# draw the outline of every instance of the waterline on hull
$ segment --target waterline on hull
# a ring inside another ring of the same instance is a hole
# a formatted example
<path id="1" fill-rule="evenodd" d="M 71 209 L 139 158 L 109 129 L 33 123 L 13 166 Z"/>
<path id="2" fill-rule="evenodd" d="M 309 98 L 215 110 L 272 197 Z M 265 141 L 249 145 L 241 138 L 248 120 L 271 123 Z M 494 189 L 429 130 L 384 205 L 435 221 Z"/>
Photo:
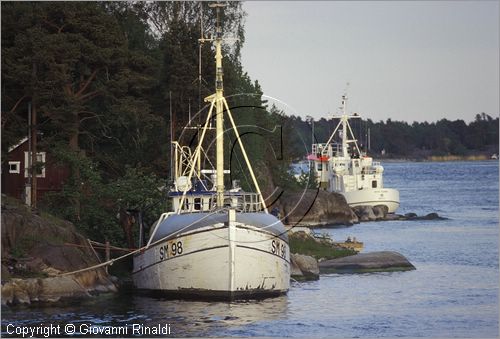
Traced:
<path id="1" fill-rule="evenodd" d="M 363 190 L 354 191 L 346 192 L 340 192 L 346 199 L 346 201 L 350 207 L 361 206 L 367 205 L 368 206 L 385 205 L 388 209 L 388 213 L 394 213 L 399 207 L 399 191 L 392 189 L 386 189 L 368 190 Z"/>
<path id="2" fill-rule="evenodd" d="M 259 299 L 285 294 L 288 290 L 290 266 L 288 242 L 282 239 L 280 234 L 274 234 L 251 225 L 243 225 L 239 223 L 232 223 L 231 225 L 217 224 L 210 230 L 206 228 L 158 241 L 142 253 L 135 256 L 133 276 L 135 288 L 176 298 Z M 172 252 L 174 245 L 177 250 L 181 249 L 181 253 Z"/>

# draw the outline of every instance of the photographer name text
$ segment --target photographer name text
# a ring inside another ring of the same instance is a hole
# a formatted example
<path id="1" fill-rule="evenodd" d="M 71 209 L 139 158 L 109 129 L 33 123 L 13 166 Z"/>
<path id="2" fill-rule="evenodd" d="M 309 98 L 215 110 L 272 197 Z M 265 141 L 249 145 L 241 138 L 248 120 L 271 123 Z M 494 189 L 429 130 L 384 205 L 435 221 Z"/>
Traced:
<path id="1" fill-rule="evenodd" d="M 9 323 L 6 327 L 6 333 L 9 335 L 13 335 L 25 338 L 58 336 L 78 334 L 79 335 L 97 335 L 101 336 L 114 335 L 138 335 L 136 336 L 159 335 L 166 336 L 171 334 L 171 329 L 170 324 L 147 325 L 143 324 L 127 324 L 116 326 L 112 325 L 106 326 L 98 326 L 93 324 L 85 323 L 74 324 L 70 323 L 64 325 L 43 324 L 32 326 L 17 326 Z"/>

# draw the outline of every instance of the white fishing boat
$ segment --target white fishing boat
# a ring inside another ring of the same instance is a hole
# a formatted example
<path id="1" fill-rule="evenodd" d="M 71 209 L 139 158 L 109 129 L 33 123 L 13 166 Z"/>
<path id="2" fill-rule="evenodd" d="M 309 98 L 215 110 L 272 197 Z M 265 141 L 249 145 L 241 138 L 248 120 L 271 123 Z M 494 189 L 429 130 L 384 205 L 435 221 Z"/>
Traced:
<path id="1" fill-rule="evenodd" d="M 175 152 L 174 183 L 169 193 L 174 210 L 162 214 L 152 229 L 149 240 L 142 251 L 134 256 L 133 281 L 138 289 L 160 292 L 178 297 L 201 297 L 230 299 L 271 297 L 286 293 L 289 289 L 290 265 L 288 239 L 285 227 L 279 219 L 268 212 L 257 181 L 226 100 L 223 93 L 222 42 L 221 28 L 218 19 L 215 38 L 199 40 L 214 42 L 216 55 L 216 93 L 204 99 L 211 104 L 204 125 L 201 129 L 198 144 L 194 150 L 177 142 L 173 142 Z M 224 185 L 224 175 L 229 170 L 224 170 L 223 125 L 223 116 L 227 117 L 236 136 L 256 193 L 244 192 L 236 182 L 227 190 Z M 202 157 L 208 158 L 204 146 L 207 132 L 214 117 L 216 121 L 215 133 L 216 143 L 215 169 L 201 169 Z M 216 3 L 217 19 L 221 5 Z"/>
<path id="2" fill-rule="evenodd" d="M 311 162 L 319 187 L 328 191 L 341 193 L 351 207 L 368 205 L 366 206 L 386 205 L 389 213 L 394 213 L 399 206 L 399 190 L 384 187 L 383 176 L 384 168 L 359 148 L 357 140 L 354 135 L 349 120 L 353 119 L 360 119 L 359 114 L 348 115 L 346 110 L 347 98 L 345 94 L 342 98 L 342 113 L 339 118 L 339 122 L 326 143 L 316 143 L 312 145 L 312 153 L 307 157 Z"/>

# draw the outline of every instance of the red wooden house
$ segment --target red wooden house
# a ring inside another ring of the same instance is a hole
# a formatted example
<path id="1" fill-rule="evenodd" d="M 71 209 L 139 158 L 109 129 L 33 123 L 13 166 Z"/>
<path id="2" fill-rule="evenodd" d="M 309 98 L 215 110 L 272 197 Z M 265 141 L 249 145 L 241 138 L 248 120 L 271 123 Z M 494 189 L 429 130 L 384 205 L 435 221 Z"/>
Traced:
<path id="1" fill-rule="evenodd" d="M 29 183 L 30 181 L 29 168 L 30 163 L 29 158 L 30 156 L 28 138 L 25 138 L 15 145 L 9 148 L 7 159 L 2 166 L 2 175 L 1 173 L 2 184 L 1 193 L 20 199 L 31 206 L 30 195 L 30 188 Z M 37 154 L 37 192 L 36 196 L 38 202 L 42 199 L 44 194 L 48 192 L 60 191 L 67 180 L 70 173 L 68 168 L 57 163 L 50 153 L 45 150 L 39 148 Z"/>

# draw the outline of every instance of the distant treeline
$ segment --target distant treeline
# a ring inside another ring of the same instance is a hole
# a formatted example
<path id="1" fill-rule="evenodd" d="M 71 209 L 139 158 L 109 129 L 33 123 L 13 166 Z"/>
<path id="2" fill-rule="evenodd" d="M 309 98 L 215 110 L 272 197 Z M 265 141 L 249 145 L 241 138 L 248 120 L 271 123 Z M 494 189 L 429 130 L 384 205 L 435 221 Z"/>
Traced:
<path id="1" fill-rule="evenodd" d="M 426 158 L 430 156 L 445 156 L 449 155 L 464 156 L 479 154 L 491 155 L 498 152 L 499 144 L 499 117 L 493 118 L 486 113 L 476 114 L 474 121 L 467 123 L 462 120 L 452 120 L 442 119 L 436 122 L 414 122 L 410 124 L 406 122 L 390 120 L 375 122 L 371 120 L 352 119 L 350 122 L 359 144 L 364 152 L 369 148 L 368 153 L 376 157 L 401 158 Z M 314 135 L 316 143 L 326 142 L 338 123 L 338 119 L 322 119 L 314 122 Z M 290 123 L 299 131 L 303 138 L 310 146 L 312 135 L 312 124 L 300 117 L 292 116 Z M 304 148 L 300 140 L 295 140 L 292 147 L 302 151 L 294 154 L 299 159 L 302 155 Z"/>

